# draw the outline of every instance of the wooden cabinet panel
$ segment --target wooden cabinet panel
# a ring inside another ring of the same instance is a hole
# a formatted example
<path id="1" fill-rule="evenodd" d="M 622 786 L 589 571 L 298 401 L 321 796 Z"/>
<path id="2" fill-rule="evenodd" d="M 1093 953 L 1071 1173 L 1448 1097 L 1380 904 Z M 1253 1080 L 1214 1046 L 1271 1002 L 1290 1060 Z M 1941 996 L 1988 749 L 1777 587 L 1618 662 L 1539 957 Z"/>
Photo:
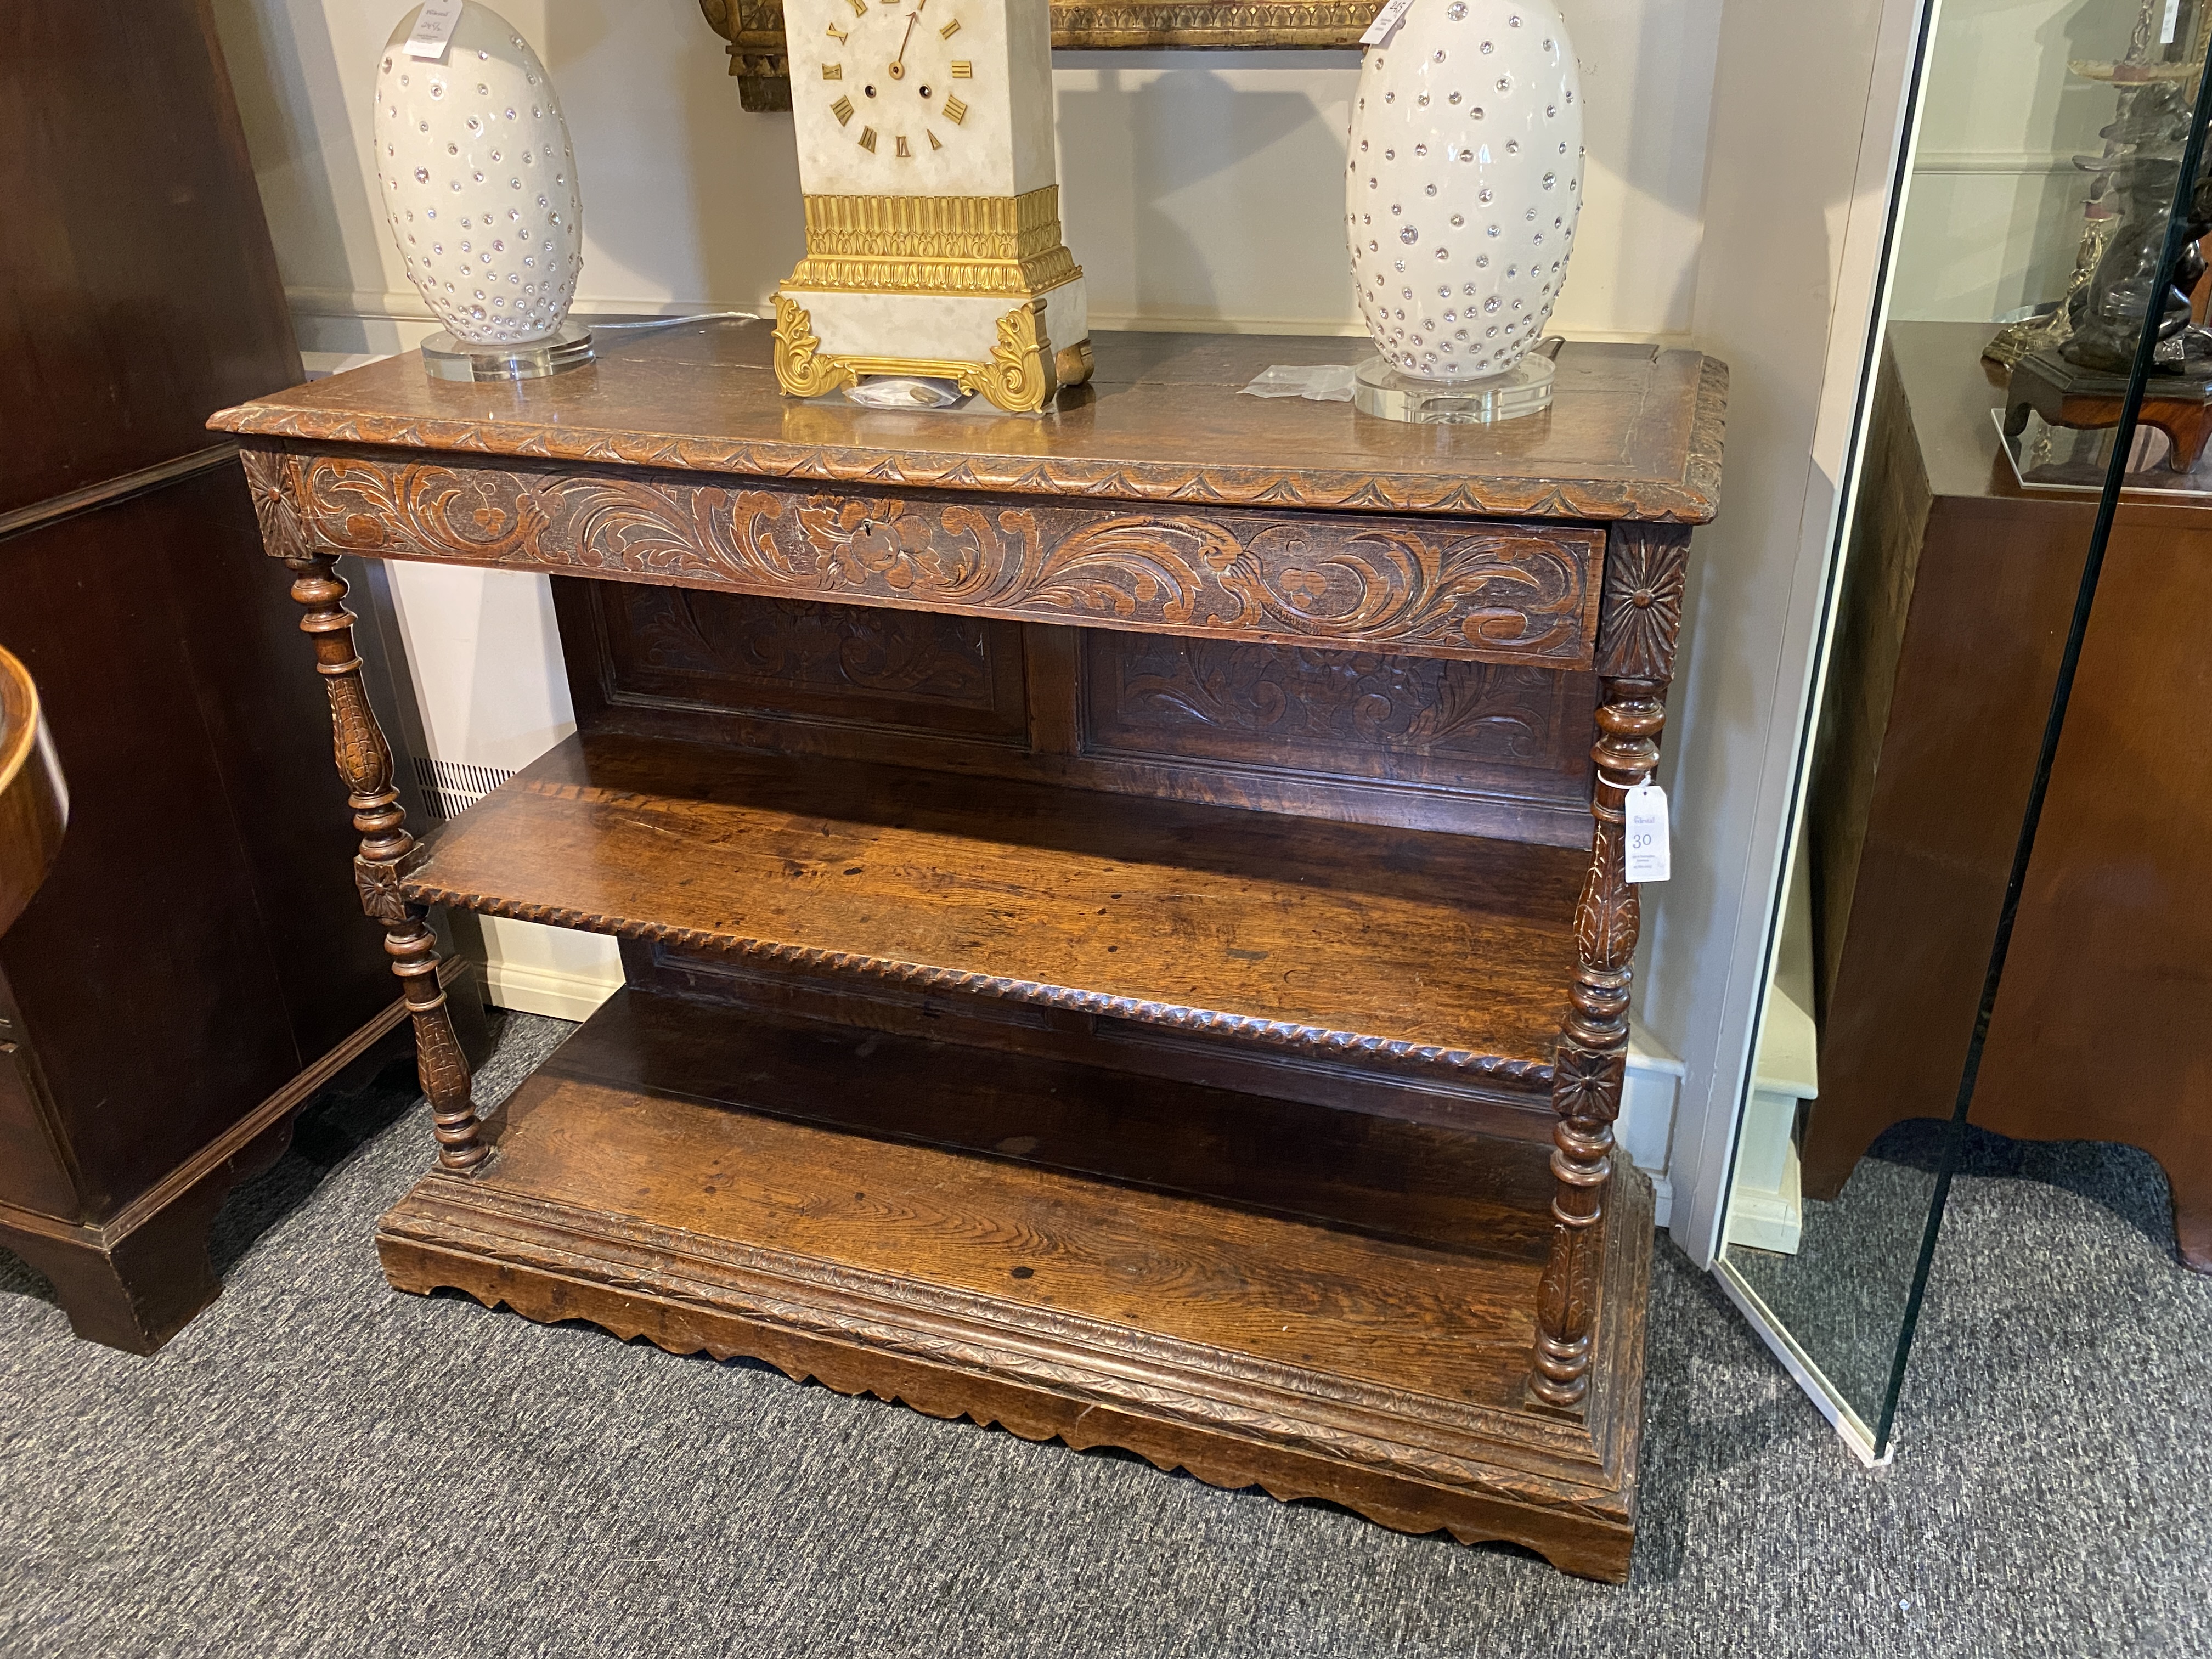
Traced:
<path id="1" fill-rule="evenodd" d="M 0 399 L 8 441 L 0 456 L 0 514 L 208 447 L 205 416 L 223 404 L 281 387 L 300 378 L 282 288 L 225 69 L 199 7 L 187 0 L 17 0 L 0 9 Z"/>
<path id="2" fill-rule="evenodd" d="M 58 1152 L 44 1095 L 39 1085 L 31 1057 L 20 1043 L 0 1038 L 0 1201 L 51 1215 L 69 1215 L 74 1205 L 74 1188 Z"/>
<path id="3" fill-rule="evenodd" d="M 1588 732 L 1595 702 L 1596 677 L 1511 665 L 1092 630 L 1085 635 L 1083 749 L 1091 755 L 1233 763 L 1336 777 L 1533 795 L 1588 809 Z"/>
<path id="4" fill-rule="evenodd" d="M 764 717 L 1020 742 L 1026 737 L 1019 629 L 975 618 L 623 584 L 597 584 L 591 592 L 605 647 L 606 695 L 625 705 L 671 708 L 702 705 Z"/>

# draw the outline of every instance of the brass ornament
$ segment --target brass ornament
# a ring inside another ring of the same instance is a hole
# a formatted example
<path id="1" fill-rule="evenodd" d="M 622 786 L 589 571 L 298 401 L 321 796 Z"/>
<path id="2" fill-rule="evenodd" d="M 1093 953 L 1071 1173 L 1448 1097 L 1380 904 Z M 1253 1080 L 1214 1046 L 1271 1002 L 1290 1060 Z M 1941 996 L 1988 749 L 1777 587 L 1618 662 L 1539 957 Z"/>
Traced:
<path id="1" fill-rule="evenodd" d="M 791 396 L 804 398 L 817 396 L 852 382 L 835 360 L 821 354 L 819 339 L 812 333 L 809 313 L 787 295 L 781 293 L 775 296 L 775 311 L 774 366 L 780 388 Z"/>
<path id="2" fill-rule="evenodd" d="M 1054 185 L 1012 197 L 940 197 L 893 195 L 808 196 L 804 198 L 808 251 L 788 279 L 791 288 L 811 290 L 1034 296 L 1079 276 L 1082 272 L 1064 245 Z"/>
<path id="3" fill-rule="evenodd" d="M 1056 353 L 1051 349 L 1044 327 L 1044 300 L 1031 296 L 998 319 L 995 343 L 987 362 L 970 362 L 834 355 L 823 351 L 808 311 L 788 293 L 776 295 L 775 368 L 780 388 L 788 395 L 806 398 L 857 384 L 863 376 L 892 374 L 950 380 L 964 393 L 981 392 L 994 405 L 1013 414 L 1042 411 L 1062 385 L 1078 385 L 1089 379 L 1093 365 L 1088 339 Z M 1079 372 L 1077 378 L 1062 378 L 1061 362 Z"/>

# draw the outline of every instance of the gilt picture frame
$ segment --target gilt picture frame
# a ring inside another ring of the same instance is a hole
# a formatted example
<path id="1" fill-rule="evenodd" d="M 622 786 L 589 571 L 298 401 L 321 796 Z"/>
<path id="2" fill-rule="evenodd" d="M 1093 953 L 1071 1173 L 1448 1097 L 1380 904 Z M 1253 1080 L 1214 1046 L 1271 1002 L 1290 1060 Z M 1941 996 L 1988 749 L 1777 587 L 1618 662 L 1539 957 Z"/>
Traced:
<path id="1" fill-rule="evenodd" d="M 1380 0 L 1052 0 L 1054 47 L 1079 50 L 1352 48 L 1380 7 Z M 792 103 L 781 0 L 700 0 L 706 21 L 725 41 L 743 109 L 763 112 L 788 110 Z"/>

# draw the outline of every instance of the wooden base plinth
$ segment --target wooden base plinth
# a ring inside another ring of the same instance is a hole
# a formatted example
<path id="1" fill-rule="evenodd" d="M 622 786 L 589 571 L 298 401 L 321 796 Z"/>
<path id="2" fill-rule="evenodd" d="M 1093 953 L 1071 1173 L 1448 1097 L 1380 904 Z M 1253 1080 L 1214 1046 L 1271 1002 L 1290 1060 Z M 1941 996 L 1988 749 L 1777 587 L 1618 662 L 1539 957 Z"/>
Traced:
<path id="1" fill-rule="evenodd" d="M 2119 425 L 2129 379 L 2124 374 L 2105 374 L 2068 362 L 2057 351 L 2040 351 L 2021 360 L 2011 371 L 2003 431 L 2010 438 L 2023 432 L 2031 410 L 2053 427 L 2097 430 Z M 2139 414 L 2140 423 L 2166 434 L 2171 448 L 2162 471 L 2179 475 L 2193 471 L 2212 435 L 2212 382 L 2179 376 L 2158 375 L 2147 381 Z"/>
<path id="2" fill-rule="evenodd" d="M 382 1220 L 378 1249 L 391 1283 L 417 1293 L 449 1286 L 541 1321 L 581 1318 L 677 1352 L 758 1357 L 792 1376 L 1079 1447 L 1114 1444 L 1218 1486 L 1331 1499 L 1393 1528 L 1523 1543 L 1571 1572 L 1619 1581 L 1631 1555 L 1652 1200 L 1648 1181 L 1625 1167 L 1613 1182 L 1589 1400 L 1576 1415 L 1530 1406 L 1525 1394 L 1550 1195 L 1545 1148 L 1206 1086 L 829 1024 L 775 1024 L 727 1007 L 625 990 L 554 1055 L 491 1124 L 498 1153 L 474 1175 L 429 1174 Z"/>

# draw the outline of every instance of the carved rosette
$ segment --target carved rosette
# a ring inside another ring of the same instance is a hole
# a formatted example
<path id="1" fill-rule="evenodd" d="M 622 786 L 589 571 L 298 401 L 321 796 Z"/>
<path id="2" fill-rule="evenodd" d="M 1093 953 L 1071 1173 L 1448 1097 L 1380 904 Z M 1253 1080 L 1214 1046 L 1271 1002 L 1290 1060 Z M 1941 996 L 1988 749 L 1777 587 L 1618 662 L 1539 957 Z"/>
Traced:
<path id="1" fill-rule="evenodd" d="M 365 913 L 370 919 L 392 926 L 409 921 L 406 899 L 401 890 L 401 877 L 398 864 L 390 861 L 372 861 L 357 856 L 355 861 L 356 885 Z"/>
<path id="2" fill-rule="evenodd" d="M 295 492 L 294 463 L 283 451 L 247 446 L 240 448 L 240 458 L 265 550 L 270 556 L 287 560 L 307 556 L 309 550 L 306 531 L 298 514 Z"/>
<path id="3" fill-rule="evenodd" d="M 1596 666 L 1607 677 L 1664 683 L 1671 679 L 1686 578 L 1689 532 L 1684 526 L 1631 523 L 1613 526 L 1608 534 Z"/>

